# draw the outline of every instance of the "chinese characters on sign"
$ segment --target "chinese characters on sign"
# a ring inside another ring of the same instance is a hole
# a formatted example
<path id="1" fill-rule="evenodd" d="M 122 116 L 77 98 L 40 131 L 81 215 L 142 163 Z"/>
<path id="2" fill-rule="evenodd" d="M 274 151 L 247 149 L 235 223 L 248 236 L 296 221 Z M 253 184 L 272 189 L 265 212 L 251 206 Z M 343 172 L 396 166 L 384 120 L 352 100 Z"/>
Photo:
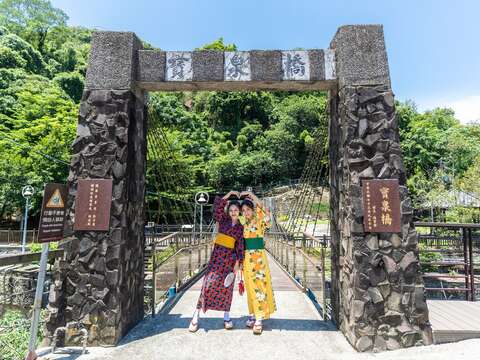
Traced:
<path id="1" fill-rule="evenodd" d="M 250 60 L 248 52 L 225 52 L 225 81 L 250 81 L 251 79 Z"/>
<path id="2" fill-rule="evenodd" d="M 166 57 L 166 77 L 167 81 L 192 81 L 192 56 L 191 52 L 167 52 Z"/>
<path id="3" fill-rule="evenodd" d="M 67 190 L 66 186 L 61 184 L 49 183 L 45 187 L 40 220 L 40 226 L 38 238 L 38 242 L 47 242 L 61 240 L 63 237 L 64 225 L 66 213 Z"/>
<path id="4" fill-rule="evenodd" d="M 282 60 L 283 76 L 284 80 L 310 80 L 310 66 L 308 52 L 306 51 L 282 51 Z"/>
<path id="5" fill-rule="evenodd" d="M 105 231 L 109 229 L 110 213 L 112 190 L 112 179 L 96 179 L 94 180 L 79 180 L 75 208 L 75 219 L 74 230 L 84 230 Z"/>
<path id="6" fill-rule="evenodd" d="M 399 187 L 398 180 L 394 179 L 388 180 L 363 180 L 362 185 L 364 213 L 364 226 L 366 232 L 401 232 L 401 215 L 400 210 Z"/>

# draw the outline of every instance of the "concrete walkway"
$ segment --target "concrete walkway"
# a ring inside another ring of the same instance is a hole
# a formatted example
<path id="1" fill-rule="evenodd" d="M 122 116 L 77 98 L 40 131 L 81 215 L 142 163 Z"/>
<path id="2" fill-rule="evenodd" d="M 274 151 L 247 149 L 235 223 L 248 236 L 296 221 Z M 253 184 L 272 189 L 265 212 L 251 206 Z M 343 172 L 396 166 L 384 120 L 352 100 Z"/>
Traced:
<path id="1" fill-rule="evenodd" d="M 134 328 L 122 341 L 119 346 L 112 348 L 88 348 L 88 354 L 80 356 L 77 349 L 59 349 L 59 354 L 43 356 L 43 359 L 115 360 L 186 359 L 244 359 L 248 357 L 263 359 L 322 359 L 329 360 L 378 359 L 433 360 L 446 358 L 451 359 L 476 359 L 480 350 L 480 340 L 471 340 L 460 343 L 414 348 L 377 354 L 357 353 L 339 332 L 329 322 L 323 322 L 313 304 L 294 284 L 272 259 L 270 259 L 272 278 L 278 311 L 265 324 L 262 336 L 256 336 L 248 329 L 244 327 L 247 309 L 245 298 L 239 296 L 236 290 L 231 313 L 236 328 L 230 332 L 223 329 L 223 314 L 218 312 L 208 312 L 200 321 L 200 330 L 196 333 L 189 333 L 187 329 L 200 291 L 201 281 L 190 288 L 166 314 L 159 315 L 154 319 L 147 319 Z"/>

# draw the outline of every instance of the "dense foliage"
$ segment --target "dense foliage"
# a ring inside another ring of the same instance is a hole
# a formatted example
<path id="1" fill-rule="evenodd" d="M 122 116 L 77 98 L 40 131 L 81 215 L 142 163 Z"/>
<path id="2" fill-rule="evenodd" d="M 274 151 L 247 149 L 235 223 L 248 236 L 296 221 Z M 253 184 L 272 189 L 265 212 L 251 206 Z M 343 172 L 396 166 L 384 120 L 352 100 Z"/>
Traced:
<path id="1" fill-rule="evenodd" d="M 325 137 L 328 121 L 326 112 L 327 95 L 319 92 L 290 93 L 254 92 L 186 92 L 182 93 L 153 93 L 150 98 L 150 137 L 147 180 L 150 191 L 164 193 L 182 191 L 189 194 L 200 188 L 217 190 L 275 183 L 282 180 L 300 177 L 305 159 L 314 139 L 314 129 L 321 128 Z M 52 7 L 48 0 L 0 0 L 0 219 L 19 213 L 24 203 L 19 191 L 24 184 L 30 183 L 40 190 L 45 182 L 66 182 L 71 144 L 75 136 L 78 105 L 81 98 L 92 30 L 66 26 L 67 16 L 62 10 Z M 412 103 L 397 103 L 402 145 L 409 179 L 408 183 L 417 206 L 441 206 L 440 200 L 445 199 L 452 189 L 463 189 L 480 198 L 480 126 L 460 124 L 450 109 L 437 109 L 423 113 L 418 112 Z M 236 50 L 235 44 L 226 44 L 220 39 L 198 48 L 220 50 Z M 34 212 L 38 210 L 41 195 L 38 190 L 34 202 Z M 163 151 L 158 150 L 158 138 L 162 138 Z"/>
<path id="2" fill-rule="evenodd" d="M 158 93 L 151 96 L 150 121 L 162 124 L 163 129 L 170 141 L 171 149 L 176 158 L 190 159 L 178 170 L 187 173 L 192 187 L 204 185 L 214 189 L 240 188 L 262 184 L 266 185 L 283 179 L 296 178 L 300 176 L 314 131 L 318 127 L 326 128 L 328 123 L 326 112 L 326 95 L 321 93 L 302 93 L 282 94 L 263 92 L 201 92 L 196 94 L 188 93 Z M 178 171 L 171 176 L 180 176 Z"/>
<path id="3" fill-rule="evenodd" d="M 480 124 L 473 124 L 463 125 L 455 118 L 452 110 L 439 108 L 423 113 L 418 112 L 413 103 L 408 102 L 403 104 L 397 104 L 397 112 L 399 121 L 401 142 L 408 178 L 407 182 L 417 208 L 431 208 L 439 213 L 442 208 L 446 212 L 442 220 L 466 222 L 480 222 L 480 213 L 478 209 L 466 209 L 458 204 L 458 192 L 467 193 L 479 205 L 480 198 Z"/>

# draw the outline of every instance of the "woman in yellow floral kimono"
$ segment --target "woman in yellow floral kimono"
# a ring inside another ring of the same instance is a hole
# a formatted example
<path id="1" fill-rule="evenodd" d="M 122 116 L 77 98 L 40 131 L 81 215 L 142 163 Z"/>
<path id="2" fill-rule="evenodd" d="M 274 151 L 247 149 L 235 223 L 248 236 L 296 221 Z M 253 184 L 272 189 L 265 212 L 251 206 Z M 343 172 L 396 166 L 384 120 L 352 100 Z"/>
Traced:
<path id="1" fill-rule="evenodd" d="M 270 226 L 270 216 L 268 210 L 264 209 L 259 199 L 252 192 L 242 192 L 240 197 L 246 197 L 242 203 L 242 215 L 240 220 L 244 227 L 245 250 L 244 265 L 243 267 L 248 306 L 250 315 L 246 323 L 247 327 L 253 328 L 254 334 L 261 334 L 263 329 L 262 320 L 268 319 L 276 309 L 268 261 L 264 247 L 264 241 L 263 237 L 266 229 Z"/>

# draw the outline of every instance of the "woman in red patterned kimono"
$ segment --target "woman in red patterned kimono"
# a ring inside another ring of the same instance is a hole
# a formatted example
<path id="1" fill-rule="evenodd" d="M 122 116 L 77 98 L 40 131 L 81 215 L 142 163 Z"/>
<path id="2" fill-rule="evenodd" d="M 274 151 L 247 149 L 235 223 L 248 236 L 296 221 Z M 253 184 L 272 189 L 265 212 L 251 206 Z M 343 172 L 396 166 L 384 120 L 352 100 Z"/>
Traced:
<path id="1" fill-rule="evenodd" d="M 229 330 L 233 328 L 233 322 L 231 321 L 229 313 L 231 305 L 235 280 L 235 269 L 243 265 L 244 251 L 243 228 L 239 221 L 240 209 L 240 205 L 238 201 L 234 201 L 228 202 L 228 198 L 232 195 L 236 195 L 238 198 L 239 193 L 231 191 L 222 198 L 216 196 L 214 206 L 214 214 L 217 225 L 218 233 L 215 240 L 214 247 L 207 268 L 197 306 L 189 327 L 189 331 L 194 332 L 198 330 L 199 316 L 201 310 L 205 311 L 210 310 L 224 311 L 224 325 L 225 329 Z"/>

